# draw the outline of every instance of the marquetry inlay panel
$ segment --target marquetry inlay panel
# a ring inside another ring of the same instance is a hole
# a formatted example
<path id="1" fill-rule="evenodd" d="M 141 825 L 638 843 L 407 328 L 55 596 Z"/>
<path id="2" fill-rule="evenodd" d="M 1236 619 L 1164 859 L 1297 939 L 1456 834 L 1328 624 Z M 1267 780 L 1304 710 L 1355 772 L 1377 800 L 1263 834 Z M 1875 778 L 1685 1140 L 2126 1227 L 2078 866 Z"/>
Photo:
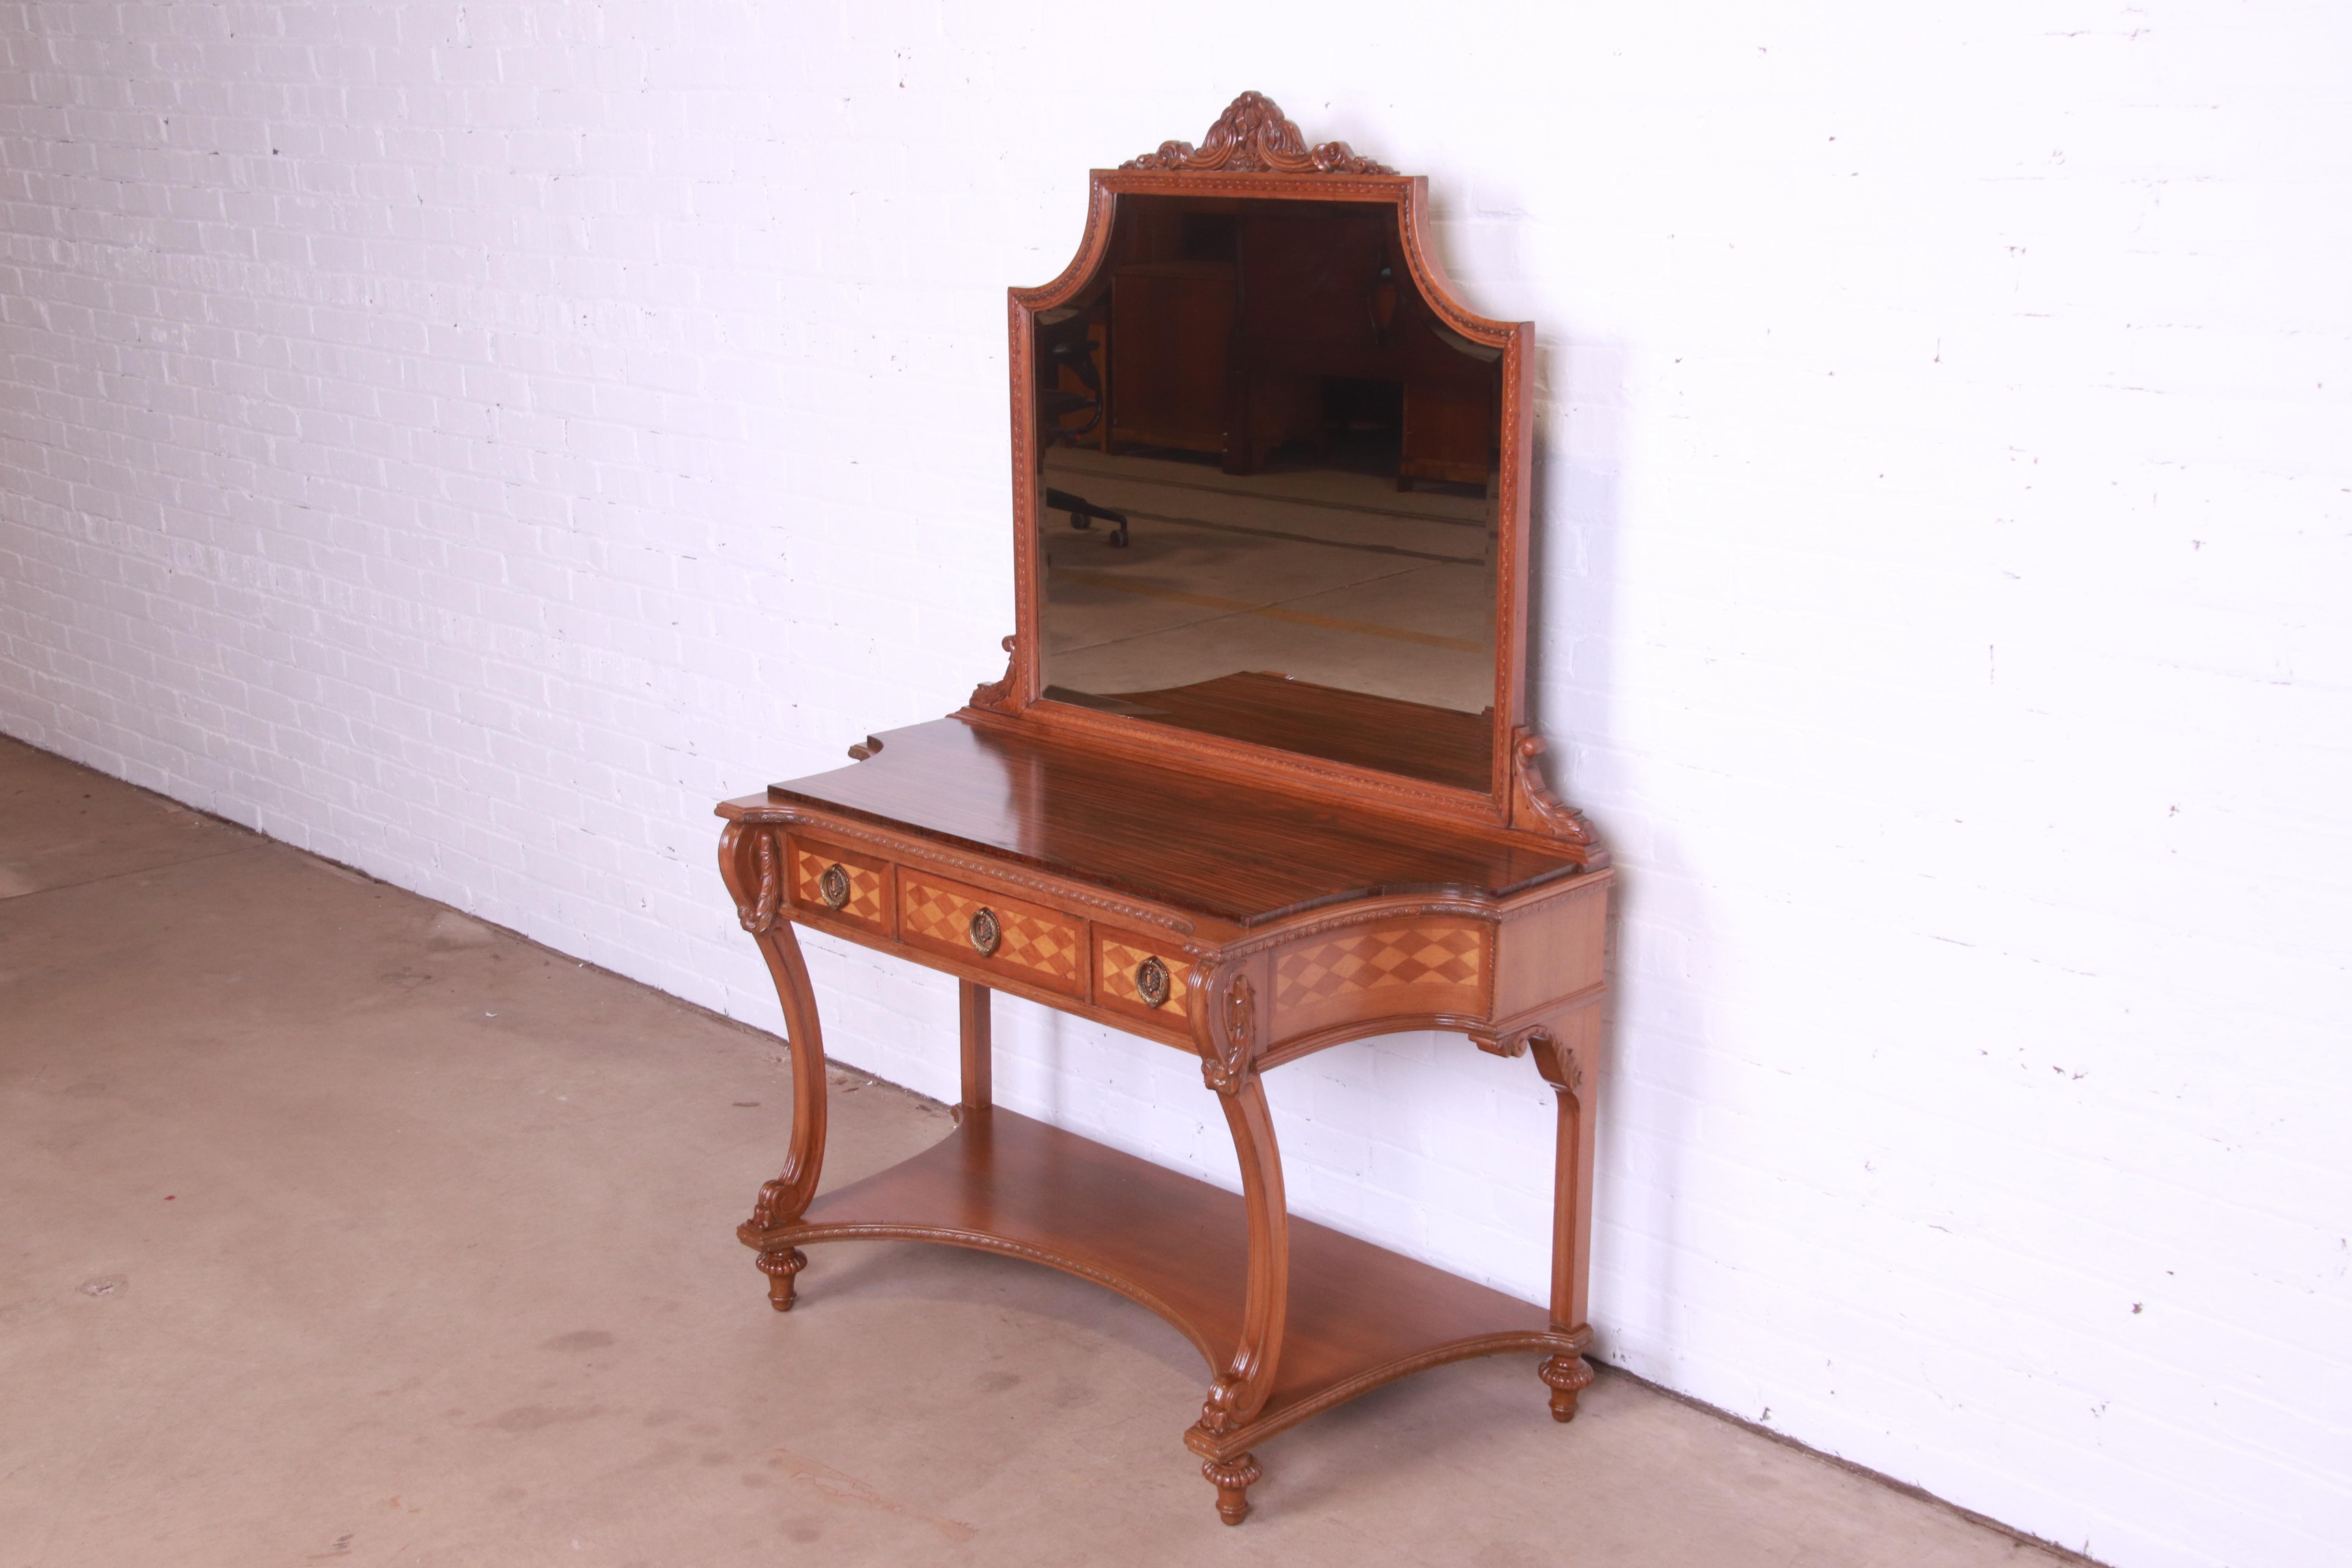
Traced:
<path id="1" fill-rule="evenodd" d="M 1180 951 L 1147 945 L 1148 940 L 1129 933 L 1097 931 L 1096 1000 L 1149 1022 L 1180 1031 L 1187 1028 L 1188 1012 L 1186 976 L 1193 960 Z M 1167 999 L 1157 1008 L 1152 1007 L 1138 984 L 1138 968 L 1152 957 L 1159 960 L 1167 975 Z"/>
<path id="2" fill-rule="evenodd" d="M 1087 988 L 1084 923 L 1054 911 L 962 886 L 902 867 L 899 871 L 899 916 L 901 938 L 943 950 L 987 967 L 1004 967 L 1032 983 L 1079 994 Z M 984 955 L 971 941 L 972 918 L 984 909 L 993 915 L 998 937 L 993 953 Z"/>
<path id="3" fill-rule="evenodd" d="M 868 858 L 841 851 L 833 846 L 795 837 L 791 842 L 793 902 L 799 908 L 829 914 L 886 935 L 890 930 L 888 901 L 888 866 Z M 838 905 L 825 896 L 824 886 L 827 871 L 837 864 L 841 868 L 848 895 Z"/>
<path id="4" fill-rule="evenodd" d="M 1277 952 L 1274 965 L 1274 1030 L 1277 1038 L 1294 1037 L 1345 1017 L 1379 1014 L 1475 1014 L 1485 1010 L 1491 928 L 1481 921 L 1424 917 L 1333 933 Z"/>

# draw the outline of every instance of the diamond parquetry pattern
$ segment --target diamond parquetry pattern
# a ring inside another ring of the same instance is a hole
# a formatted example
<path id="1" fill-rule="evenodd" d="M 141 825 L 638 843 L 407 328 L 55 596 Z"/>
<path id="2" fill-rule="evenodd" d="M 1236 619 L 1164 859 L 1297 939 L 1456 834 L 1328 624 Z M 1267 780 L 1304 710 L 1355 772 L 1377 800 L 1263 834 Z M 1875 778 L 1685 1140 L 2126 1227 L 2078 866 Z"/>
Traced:
<path id="1" fill-rule="evenodd" d="M 1070 923 L 1037 917 L 997 902 L 984 902 L 909 876 L 901 870 L 901 931 L 971 950 L 969 929 L 971 917 L 984 906 L 995 913 L 1002 939 L 994 959 L 1042 974 L 1066 989 L 1078 980 L 1083 958 L 1081 929 Z"/>
<path id="2" fill-rule="evenodd" d="M 866 924 L 879 927 L 884 920 L 883 878 L 872 871 L 842 860 L 842 866 L 850 881 L 851 897 L 839 912 Z M 804 907 L 826 908 L 818 885 L 824 873 L 835 860 L 821 853 L 796 846 L 795 865 L 795 902 Z"/>
<path id="3" fill-rule="evenodd" d="M 1423 984 L 1476 988 L 1481 982 L 1484 953 L 1475 930 L 1459 926 L 1431 928 L 1405 926 L 1373 928 L 1282 955 L 1276 967 L 1276 1006 L 1284 1009 L 1308 1005 L 1349 992 Z"/>

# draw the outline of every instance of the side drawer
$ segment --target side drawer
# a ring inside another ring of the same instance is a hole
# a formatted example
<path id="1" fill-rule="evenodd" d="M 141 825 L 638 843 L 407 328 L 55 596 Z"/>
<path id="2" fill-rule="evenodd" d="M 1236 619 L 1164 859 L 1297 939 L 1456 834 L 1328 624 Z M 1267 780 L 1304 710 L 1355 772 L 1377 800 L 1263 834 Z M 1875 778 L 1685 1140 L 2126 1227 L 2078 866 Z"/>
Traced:
<path id="1" fill-rule="evenodd" d="M 844 849 L 818 839 L 791 834 L 787 843 L 793 905 L 886 938 L 893 934 L 889 862 L 865 853 Z"/>
<path id="2" fill-rule="evenodd" d="M 1188 974 L 1193 960 L 1180 948 L 1156 946 L 1154 938 L 1097 927 L 1094 942 L 1095 1002 L 1108 1011 L 1181 1034 L 1189 1033 Z M 1150 987 L 1157 981 L 1160 1000 L 1154 1005 Z M 1158 963 L 1158 974 L 1147 973 L 1146 964 Z"/>
<path id="3" fill-rule="evenodd" d="M 1083 998 L 1087 989 L 1086 923 L 1082 918 L 963 885 L 910 866 L 898 868 L 899 940 L 988 970 L 1001 970 L 1027 984 Z M 992 930 L 992 950 L 986 939 Z"/>

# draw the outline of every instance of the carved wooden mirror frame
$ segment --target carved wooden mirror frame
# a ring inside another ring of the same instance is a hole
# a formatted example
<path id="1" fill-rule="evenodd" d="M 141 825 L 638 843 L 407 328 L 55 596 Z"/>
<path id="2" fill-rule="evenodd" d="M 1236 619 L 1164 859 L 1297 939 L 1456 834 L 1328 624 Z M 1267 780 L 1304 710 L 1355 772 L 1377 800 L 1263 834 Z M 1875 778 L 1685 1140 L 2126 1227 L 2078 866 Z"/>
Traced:
<path id="1" fill-rule="evenodd" d="M 1011 659 L 1004 679 L 978 687 L 967 710 L 1047 726 L 1095 745 L 1150 752 L 1272 783 L 1304 785 L 1413 816 L 1477 826 L 1538 832 L 1588 867 L 1605 863 L 1606 854 L 1582 816 L 1548 791 L 1538 761 L 1545 744 L 1525 722 L 1525 687 L 1534 325 L 1482 317 L 1462 302 L 1436 256 L 1429 235 L 1427 181 L 1358 156 L 1342 142 L 1308 146 L 1294 123 L 1263 94 L 1246 91 L 1228 107 L 1199 147 L 1173 141 L 1114 170 L 1092 170 L 1088 217 L 1078 252 L 1057 278 L 1042 287 L 1009 289 L 1017 631 L 1004 642 Z M 1160 726 L 1045 699 L 1041 694 L 1041 617 L 1037 526 L 1038 419 L 1032 347 L 1034 317 L 1072 300 L 1091 281 L 1111 240 L 1118 200 L 1142 195 L 1373 204 L 1393 208 L 1401 249 L 1414 284 L 1445 324 L 1466 340 L 1501 350 L 1494 703 L 1489 789 L 1483 793 L 1211 734 Z"/>

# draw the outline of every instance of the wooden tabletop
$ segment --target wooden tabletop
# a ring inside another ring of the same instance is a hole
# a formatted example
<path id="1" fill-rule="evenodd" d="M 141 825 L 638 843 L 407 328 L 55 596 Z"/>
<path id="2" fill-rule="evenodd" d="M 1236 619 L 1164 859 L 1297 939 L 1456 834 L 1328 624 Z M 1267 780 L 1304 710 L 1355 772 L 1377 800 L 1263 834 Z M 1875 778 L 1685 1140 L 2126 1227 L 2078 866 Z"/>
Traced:
<path id="1" fill-rule="evenodd" d="M 1577 871 L 1576 861 L 1534 839 L 1520 842 L 1400 819 L 1077 745 L 1041 733 L 951 717 L 885 733 L 880 752 L 851 766 L 772 786 L 766 796 L 729 803 L 726 816 L 772 804 L 800 805 L 1007 858 L 1035 868 L 1243 926 L 1259 925 L 1313 907 L 1385 894 L 1458 892 L 1500 897 Z"/>

